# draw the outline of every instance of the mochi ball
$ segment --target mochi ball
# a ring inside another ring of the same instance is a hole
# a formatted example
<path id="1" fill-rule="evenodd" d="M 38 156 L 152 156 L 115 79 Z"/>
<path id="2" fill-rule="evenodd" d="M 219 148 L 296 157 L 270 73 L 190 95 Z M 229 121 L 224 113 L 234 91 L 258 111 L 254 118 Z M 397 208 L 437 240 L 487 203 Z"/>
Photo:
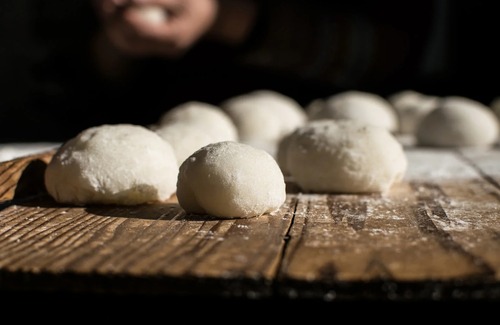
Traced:
<path id="1" fill-rule="evenodd" d="M 44 178 L 46 190 L 57 202 L 77 205 L 98 204 L 133 205 L 164 201 L 170 198 L 176 191 L 176 182 L 178 171 L 178 164 L 172 147 L 158 135 L 145 127 L 128 124 L 120 124 L 110 125 L 106 124 L 89 128 L 81 132 L 73 138 L 64 143 L 56 152 L 46 168 Z"/>
<path id="2" fill-rule="evenodd" d="M 286 189 L 284 177 L 277 163 L 271 155 L 265 151 L 240 142 L 226 141 L 210 144 L 198 150 L 183 162 L 180 167 L 177 184 L 177 196 L 179 204 L 187 213 L 212 215 L 224 218 L 245 218 L 254 217 L 277 211 L 286 200 Z"/>

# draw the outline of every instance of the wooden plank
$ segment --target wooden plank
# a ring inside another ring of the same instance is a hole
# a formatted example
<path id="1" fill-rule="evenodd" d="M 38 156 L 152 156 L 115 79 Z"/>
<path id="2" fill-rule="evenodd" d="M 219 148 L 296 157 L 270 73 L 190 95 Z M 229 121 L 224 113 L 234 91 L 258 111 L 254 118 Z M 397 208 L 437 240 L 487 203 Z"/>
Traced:
<path id="1" fill-rule="evenodd" d="M 433 191 L 425 194 L 434 198 L 437 202 L 430 216 L 436 227 L 445 232 L 459 245 L 463 247 L 464 251 L 470 253 L 474 263 L 481 266 L 485 272 L 496 279 L 500 279 L 500 254 L 497 254 L 500 250 L 500 209 L 499 205 L 500 197 L 498 181 L 500 174 L 498 163 L 500 156 L 498 148 L 487 149 L 481 148 L 468 148 L 453 151 L 455 157 L 451 158 L 450 153 L 437 152 L 432 154 L 434 162 L 441 161 L 437 174 L 442 176 L 437 178 L 438 182 Z M 424 179 L 423 174 L 417 175 L 418 180 Z M 462 168 L 456 167 L 462 164 Z M 422 191 L 417 191 L 422 195 Z"/>
<path id="2" fill-rule="evenodd" d="M 432 148 L 408 148 L 404 151 L 408 159 L 408 169 L 405 175 L 405 181 L 436 182 L 450 182 L 454 183 L 459 182 L 464 179 L 477 179 L 482 177 L 478 171 L 461 159 L 457 151 L 452 149 Z"/>
<path id="3" fill-rule="evenodd" d="M 500 268 L 499 259 L 498 221 L 500 208 L 498 189 L 480 177 L 477 171 L 452 150 L 409 150 L 410 167 L 405 181 L 397 185 L 384 197 L 373 195 L 308 195 L 299 199 L 289 243 L 280 272 L 283 294 L 291 296 L 317 296 L 327 299 L 341 296 L 351 298 L 356 296 L 398 298 L 448 295 L 471 296 L 479 291 L 481 295 L 492 296 L 499 294 L 498 277 Z"/>
<path id="4" fill-rule="evenodd" d="M 482 176 L 489 180 L 497 186 L 500 187 L 500 147 L 496 147 L 492 149 L 488 149 L 468 148 L 460 150 L 461 155 L 473 166 L 478 169 Z"/>
<path id="5" fill-rule="evenodd" d="M 37 195 L 45 191 L 45 188 L 43 184 L 43 174 L 46 166 L 54 154 L 55 150 L 50 150 L 50 151 L 39 153 L 39 154 L 22 157 L 0 163 L 0 204 L 15 198 L 22 199 Z"/>
<path id="6" fill-rule="evenodd" d="M 304 194 L 289 180 L 287 201 L 276 214 L 247 219 L 218 219 L 213 217 L 185 215 L 175 199 L 163 204 L 129 207 L 110 207 L 100 206 L 74 207 L 58 205 L 39 189 L 43 187 L 39 164 L 37 177 L 29 177 L 28 165 L 39 158 L 6 162 L 0 165 L 5 203 L 0 211 L 0 290 L 69 290 L 83 292 L 152 293 L 261 298 L 265 297 L 306 298 L 312 297 L 327 300 L 371 298 L 410 299 L 500 298 L 500 190 L 494 179 L 493 159 L 499 152 L 475 154 L 458 150 L 406 148 L 410 168 L 403 182 L 395 185 L 387 195 L 346 195 Z M 39 190 L 28 196 L 24 184 L 30 184 Z M 42 156 L 40 161 L 46 164 L 51 155 Z"/>
<path id="7" fill-rule="evenodd" d="M 91 274 L 91 278 L 84 277 L 78 281 L 81 290 L 97 290 L 103 286 L 112 291 L 179 293 L 183 292 L 237 296 L 244 295 L 259 297 L 270 294 L 270 286 L 282 253 L 284 235 L 289 228 L 294 201 L 289 199 L 279 214 L 262 216 L 254 218 L 225 220 L 207 216 L 195 216 L 185 215 L 176 202 L 168 204 L 133 207 L 87 207 L 83 208 L 59 207 L 48 200 L 36 206 L 12 206 L 1 212 L 0 231 L 0 270 L 9 274 L 9 281 L 1 283 L 11 288 L 36 287 L 64 288 L 67 282 L 53 277 L 37 277 L 39 273 L 60 275 Z M 141 288 L 125 286 L 120 279 L 130 279 L 137 278 L 141 280 Z"/>

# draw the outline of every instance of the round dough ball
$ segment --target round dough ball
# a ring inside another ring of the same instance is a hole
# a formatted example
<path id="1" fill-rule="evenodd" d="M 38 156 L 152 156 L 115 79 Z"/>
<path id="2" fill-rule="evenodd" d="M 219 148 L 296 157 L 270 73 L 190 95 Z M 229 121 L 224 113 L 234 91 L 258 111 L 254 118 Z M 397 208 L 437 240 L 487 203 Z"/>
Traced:
<path id="1" fill-rule="evenodd" d="M 274 212 L 286 201 L 286 190 L 284 177 L 274 158 L 265 151 L 242 143 L 228 141 L 210 144 L 200 149 L 183 162 L 180 168 L 177 185 L 177 197 L 180 205 L 187 213 L 206 214 L 227 218 L 246 218 Z"/>
<path id="2" fill-rule="evenodd" d="M 295 131 L 291 136 L 287 151 L 287 166 L 291 175 L 299 187 L 308 192 L 323 193 L 386 193 L 394 183 L 403 179 L 408 163 L 402 146 L 397 140 L 394 135 L 384 128 L 366 124 L 355 120 L 337 120 L 326 119 L 311 122 Z"/>
<path id="3" fill-rule="evenodd" d="M 392 104 L 399 118 L 399 127 L 398 134 L 405 134 L 414 135 L 419 124 L 423 117 L 438 106 L 440 97 L 427 95 L 413 90 L 404 90 L 399 92 L 395 93 L 388 97 L 388 101 Z"/>
<path id="4" fill-rule="evenodd" d="M 179 165 L 194 152 L 202 147 L 211 143 L 215 142 L 217 141 L 202 129 L 188 123 L 177 122 L 179 123 L 168 123 L 153 130 L 172 146 Z"/>
<path id="5" fill-rule="evenodd" d="M 426 115 L 419 125 L 416 134 L 417 144 L 423 146 L 452 147 L 479 147 L 492 145 L 497 141 L 499 134 L 499 127 L 497 118 L 491 109 L 481 103 L 468 98 L 457 96 L 450 96 L 442 99 L 439 106 Z"/>
<path id="6" fill-rule="evenodd" d="M 48 192 L 57 202 L 79 205 L 96 204 L 136 205 L 146 203 L 163 201 L 169 198 L 175 193 L 178 170 L 177 160 L 171 146 L 154 132 L 142 126 L 126 124 L 104 125 L 89 128 L 81 132 L 76 136 L 63 144 L 57 151 L 48 165 L 45 172 L 45 185 Z"/>
<path id="7" fill-rule="evenodd" d="M 310 120 L 329 119 L 333 119 L 337 120 L 342 119 L 357 120 L 370 125 L 379 126 L 385 128 L 391 132 L 396 132 L 399 128 L 397 115 L 391 104 L 384 98 L 376 94 L 365 92 L 352 90 L 342 92 L 331 96 L 326 99 L 317 99 L 311 102 L 305 109 Z"/>
<path id="8" fill-rule="evenodd" d="M 216 106 L 207 103 L 195 101 L 190 101 L 179 105 L 164 113 L 159 120 L 158 127 L 168 124 L 181 122 L 190 124 L 202 130 L 210 135 L 216 142 L 223 141 L 238 141 L 238 131 L 235 125 L 231 119 L 223 110 Z"/>
<path id="9" fill-rule="evenodd" d="M 263 89 L 254 91 L 228 99 L 221 103 L 221 108 L 230 116 L 237 128 L 240 142 L 251 145 L 257 148 L 265 150 L 273 156 L 275 156 L 278 144 L 282 137 L 292 132 L 307 121 L 307 116 L 304 109 L 293 99 L 280 93 L 270 90 Z"/>

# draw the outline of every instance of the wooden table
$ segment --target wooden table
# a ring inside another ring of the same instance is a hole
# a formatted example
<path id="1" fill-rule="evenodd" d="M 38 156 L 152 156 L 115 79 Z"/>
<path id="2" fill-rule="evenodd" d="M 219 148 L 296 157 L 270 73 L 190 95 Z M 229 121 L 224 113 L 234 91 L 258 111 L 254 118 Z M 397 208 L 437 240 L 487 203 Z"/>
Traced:
<path id="1" fill-rule="evenodd" d="M 388 195 L 335 195 L 302 193 L 289 181 L 286 202 L 277 213 L 254 218 L 225 220 L 207 216 L 187 216 L 173 198 L 169 203 L 132 207 L 89 206 L 76 207 L 57 204 L 46 194 L 43 183 L 43 170 L 53 154 L 48 152 L 0 163 L 0 292 L 63 292 L 89 294 L 166 295 L 173 297 L 242 298 L 249 300 L 276 299 L 282 300 L 315 299 L 323 302 L 379 299 L 392 301 L 447 300 L 498 300 L 500 296 L 500 149 L 465 149 L 457 150 L 406 147 L 410 166 L 403 182 L 394 186 Z"/>

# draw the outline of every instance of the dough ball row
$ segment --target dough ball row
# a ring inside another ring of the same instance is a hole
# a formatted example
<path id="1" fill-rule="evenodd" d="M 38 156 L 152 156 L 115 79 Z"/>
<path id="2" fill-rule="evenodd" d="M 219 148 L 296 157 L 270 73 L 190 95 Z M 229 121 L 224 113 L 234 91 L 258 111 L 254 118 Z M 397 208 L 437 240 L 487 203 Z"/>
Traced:
<path id="1" fill-rule="evenodd" d="M 421 146 L 444 147 L 488 147 L 497 143 L 499 135 L 500 97 L 489 106 L 469 98 L 461 96 L 446 96 L 442 97 L 429 95 L 412 90 L 403 90 L 385 98 L 375 94 L 358 91 L 347 91 L 335 94 L 325 99 L 315 99 L 306 108 L 310 120 L 323 119 L 352 119 L 361 121 L 368 124 L 384 127 L 397 136 L 411 136 L 414 145 Z"/>
<path id="2" fill-rule="evenodd" d="M 57 202 L 76 205 L 99 204 L 133 205 L 163 202 L 176 195 L 180 206 L 188 213 L 213 215 L 227 218 L 252 217 L 277 211 L 286 199 L 285 177 L 289 177 L 305 193 L 387 193 L 393 185 L 404 178 L 407 162 L 403 146 L 396 136 L 407 133 L 416 137 L 418 145 L 435 146 L 487 146 L 496 142 L 498 137 L 498 121 L 493 110 L 475 101 L 461 97 L 434 97 L 407 90 L 386 98 L 374 94 L 353 90 L 314 100 L 304 108 L 291 98 L 271 90 L 258 90 L 228 99 L 218 106 L 196 101 L 190 101 L 166 111 L 155 124 L 148 127 L 129 124 L 103 125 L 84 130 L 61 146 L 46 169 L 45 180 L 47 191 Z"/>
<path id="3" fill-rule="evenodd" d="M 495 112 L 493 103 L 489 106 L 475 100 L 461 96 L 450 96 L 440 97 L 423 94 L 412 90 L 405 90 L 394 94 L 388 98 L 398 115 L 400 126 L 398 133 L 404 135 L 408 135 L 414 138 L 415 145 L 419 146 L 442 147 L 490 147 L 498 143 L 500 132 L 498 116 Z"/>
<path id="4" fill-rule="evenodd" d="M 202 147 L 191 153 L 180 165 L 178 159 L 179 155 L 170 143 L 162 138 L 157 132 L 142 126 L 128 124 L 99 125 L 85 130 L 59 147 L 45 171 L 45 185 L 49 194 L 59 203 L 80 206 L 98 204 L 123 205 L 135 205 L 165 202 L 176 193 L 179 204 L 187 213 L 206 214 L 227 218 L 246 218 L 274 212 L 283 204 L 286 198 L 286 189 L 284 177 L 275 159 L 265 151 L 233 140 L 211 142 L 205 145 L 197 144 Z M 176 124 L 179 131 L 183 131 L 187 124 Z"/>

